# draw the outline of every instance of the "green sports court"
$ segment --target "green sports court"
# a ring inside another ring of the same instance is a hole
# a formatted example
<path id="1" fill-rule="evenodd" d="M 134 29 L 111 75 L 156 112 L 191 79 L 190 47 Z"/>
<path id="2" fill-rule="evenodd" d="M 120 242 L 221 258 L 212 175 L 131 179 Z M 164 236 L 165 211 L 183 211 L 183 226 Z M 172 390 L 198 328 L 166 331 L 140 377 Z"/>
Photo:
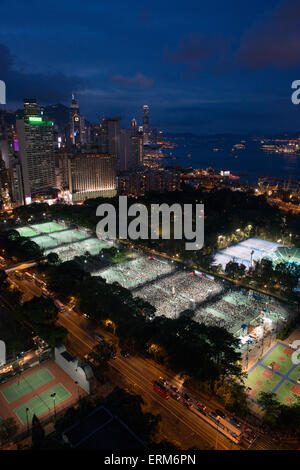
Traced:
<path id="1" fill-rule="evenodd" d="M 275 394 L 277 399 L 283 404 L 287 405 L 296 403 L 300 398 L 300 364 L 296 364 L 293 360 L 293 354 L 295 350 L 282 343 L 277 343 L 269 352 L 265 354 L 249 372 L 245 382 L 246 390 L 250 399 L 256 401 L 260 392 L 271 392 Z"/>
<path id="2" fill-rule="evenodd" d="M 38 232 L 34 230 L 29 226 L 25 226 L 16 229 L 18 233 L 19 233 L 21 237 L 34 237 L 39 234 L 38 233 Z"/>
<path id="3" fill-rule="evenodd" d="M 26 410 L 28 407 L 28 420 L 31 421 L 34 413 L 37 417 L 47 412 L 50 412 L 54 407 L 54 401 L 56 406 L 71 396 L 71 395 L 62 384 L 58 384 L 44 392 L 39 395 L 37 395 L 33 398 L 15 409 L 13 410 L 23 424 L 26 424 L 27 421 Z M 55 400 L 51 395 L 55 394 Z"/>
<path id="4" fill-rule="evenodd" d="M 0 416 L 2 419 L 13 418 L 17 420 L 18 424 L 21 428 L 26 425 L 31 423 L 34 414 L 42 419 L 52 418 L 54 411 L 59 412 L 73 404 L 77 401 L 79 396 L 84 396 L 86 392 L 75 382 L 73 378 L 52 359 L 49 359 L 44 362 L 37 365 L 32 369 L 28 369 L 19 376 L 15 376 L 6 383 L 0 384 Z"/>
<path id="5" fill-rule="evenodd" d="M 50 233 L 65 230 L 66 228 L 66 226 L 59 224 L 55 222 L 46 222 L 44 223 L 32 225 L 31 226 L 36 232 L 45 233 Z"/>
<path id="6" fill-rule="evenodd" d="M 24 378 L 5 388 L 0 392 L 5 398 L 8 403 L 11 403 L 26 395 L 36 389 L 40 387 L 50 381 L 54 379 L 54 377 L 50 371 L 46 367 L 36 372 L 31 374 L 25 378 Z"/>

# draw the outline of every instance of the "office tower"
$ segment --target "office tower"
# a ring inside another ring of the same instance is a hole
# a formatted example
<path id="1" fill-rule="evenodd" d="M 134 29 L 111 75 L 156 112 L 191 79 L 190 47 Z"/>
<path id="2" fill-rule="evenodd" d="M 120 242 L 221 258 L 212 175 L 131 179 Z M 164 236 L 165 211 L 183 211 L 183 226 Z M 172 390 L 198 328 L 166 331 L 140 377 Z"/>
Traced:
<path id="1" fill-rule="evenodd" d="M 143 108 L 143 126 L 144 140 L 144 144 L 148 144 L 149 142 L 149 107 L 148 105 L 144 105 Z"/>
<path id="2" fill-rule="evenodd" d="M 41 115 L 30 116 L 27 112 L 23 119 L 17 120 L 17 131 L 19 146 L 19 159 L 22 166 L 22 173 L 23 177 L 25 202 L 30 203 L 33 195 L 37 196 L 43 192 L 55 186 L 55 172 L 54 149 L 53 122 L 49 121 L 44 121 Z"/>
<path id="3" fill-rule="evenodd" d="M 34 99 L 24 99 L 24 117 L 25 121 L 30 116 L 41 116 L 41 109 L 38 103 L 37 99 L 33 98 Z"/>
<path id="4" fill-rule="evenodd" d="M 109 118 L 104 118 L 101 125 L 99 144 L 100 143 L 101 152 L 105 154 L 109 154 L 115 156 L 117 160 L 117 167 L 119 166 L 120 154 L 120 147 L 121 125 L 121 117 L 113 117 Z"/>
<path id="5" fill-rule="evenodd" d="M 12 124 L 10 124 L 2 127 L 2 133 L 0 139 L 0 154 L 5 164 L 5 167 L 8 173 L 8 181 L 9 183 L 8 188 L 9 194 L 13 207 L 24 204 L 24 200 L 23 187 L 21 166 L 18 157 L 19 148 L 16 130 L 15 126 Z"/>
<path id="6" fill-rule="evenodd" d="M 9 172 L 6 168 L 4 160 L 2 159 L 0 154 L 0 209 L 2 210 L 6 210 L 10 208 L 10 183 Z"/>
<path id="7" fill-rule="evenodd" d="M 68 180 L 71 197 L 73 202 L 80 202 L 90 198 L 105 197 L 114 197 L 116 194 L 116 188 L 117 184 L 116 177 L 116 158 L 114 155 L 104 154 L 97 154 L 93 153 L 89 154 L 78 153 L 69 158 L 68 159 Z"/>
<path id="8" fill-rule="evenodd" d="M 77 101 L 75 99 L 74 94 L 72 94 L 72 100 L 70 106 L 70 137 L 72 145 L 76 146 L 78 147 L 81 143 L 81 123 L 79 105 Z"/>
<path id="9" fill-rule="evenodd" d="M 13 206 L 14 207 L 16 207 L 20 205 L 24 205 L 25 202 L 24 197 L 22 170 L 21 165 L 18 159 L 19 158 L 14 157 L 11 161 L 10 171 L 11 189 L 11 198 Z"/>
<path id="10" fill-rule="evenodd" d="M 120 156 L 118 168 L 118 171 L 126 171 L 134 169 L 143 164 L 143 134 L 136 131 L 134 133 L 132 128 L 130 129 L 122 129 L 120 139 Z"/>
<path id="11" fill-rule="evenodd" d="M 131 123 L 132 135 L 136 135 L 137 131 L 137 122 L 135 118 L 133 118 Z"/>
<path id="12" fill-rule="evenodd" d="M 157 128 L 152 128 L 151 130 L 150 137 L 151 135 L 150 140 L 152 144 L 157 144 Z"/>

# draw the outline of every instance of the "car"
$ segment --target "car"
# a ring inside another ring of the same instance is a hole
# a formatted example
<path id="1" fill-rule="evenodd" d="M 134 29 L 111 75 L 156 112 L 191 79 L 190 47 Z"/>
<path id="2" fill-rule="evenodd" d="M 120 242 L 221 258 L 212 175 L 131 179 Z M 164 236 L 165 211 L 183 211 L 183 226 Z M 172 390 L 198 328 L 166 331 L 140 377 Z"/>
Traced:
<path id="1" fill-rule="evenodd" d="M 188 401 L 189 399 L 190 401 L 190 396 L 188 394 L 184 392 L 182 395 L 183 399 Z"/>
<path id="2" fill-rule="evenodd" d="M 121 350 L 120 352 L 123 357 L 126 358 L 130 357 L 130 354 L 128 350 Z"/>
<path id="3" fill-rule="evenodd" d="M 170 387 L 170 391 L 171 390 L 176 393 L 179 393 L 179 390 L 177 386 L 171 385 Z"/>
<path id="4" fill-rule="evenodd" d="M 192 408 L 192 404 L 190 400 L 184 400 L 183 402 L 184 406 L 185 406 L 190 409 Z"/>
<path id="5" fill-rule="evenodd" d="M 198 407 L 198 411 L 203 415 L 206 416 L 207 414 L 203 409 L 199 408 Z"/>
<path id="6" fill-rule="evenodd" d="M 112 359 L 116 359 L 117 355 L 115 351 L 113 352 L 112 353 L 112 357 L 111 355 Z"/>
<path id="7" fill-rule="evenodd" d="M 209 412 L 209 416 L 216 421 L 218 416 L 214 411 L 210 411 L 212 412 Z"/>
<path id="8" fill-rule="evenodd" d="M 249 439 L 250 440 L 254 440 L 256 436 L 256 434 L 251 428 L 247 428 L 247 426 L 244 430 L 244 432 L 247 436 Z"/>
<path id="9" fill-rule="evenodd" d="M 159 380 L 160 383 L 165 386 L 168 386 L 168 383 L 166 379 L 162 377 L 160 377 Z"/>
<path id="10" fill-rule="evenodd" d="M 216 409 L 216 411 L 217 415 L 224 419 L 226 418 L 226 416 L 220 409 Z"/>
<path id="11" fill-rule="evenodd" d="M 172 390 L 170 390 L 170 396 L 174 399 L 178 401 L 179 399 L 180 401 L 180 395 L 176 392 L 175 392 Z"/>
<path id="12" fill-rule="evenodd" d="M 232 417 L 227 420 L 232 423 L 234 425 L 239 428 L 241 428 L 241 423 L 236 419 L 238 418 Z"/>
<path id="13" fill-rule="evenodd" d="M 104 336 L 98 333 L 95 334 L 95 339 L 99 342 L 105 341 L 105 340 Z"/>
<path id="14" fill-rule="evenodd" d="M 205 407 L 207 406 L 199 402 L 198 403 L 197 401 L 196 406 L 199 411 L 202 410 L 202 411 L 206 410 L 207 407 Z"/>

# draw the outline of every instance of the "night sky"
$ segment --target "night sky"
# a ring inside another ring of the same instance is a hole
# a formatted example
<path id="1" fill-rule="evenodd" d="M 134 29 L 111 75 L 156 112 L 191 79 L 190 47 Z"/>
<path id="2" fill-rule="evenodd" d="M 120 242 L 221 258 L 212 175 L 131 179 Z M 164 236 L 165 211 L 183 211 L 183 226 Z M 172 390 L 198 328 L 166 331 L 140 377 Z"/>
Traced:
<path id="1" fill-rule="evenodd" d="M 208 1 L 194 0 L 183 1 L 159 0 L 146 1 L 90 0 L 85 1 L 54 0 L 50 2 L 27 0 L 0 0 L 1 14 L 0 47 L 0 79 L 5 80 L 7 87 L 7 109 L 20 108 L 23 97 L 37 97 L 42 104 L 70 103 L 72 90 L 79 100 L 81 111 L 90 121 L 97 122 L 105 115 L 121 115 L 125 127 L 134 115 L 140 122 L 142 104 L 150 105 L 150 124 L 171 132 L 192 132 L 204 135 L 218 133 L 268 133 L 300 130 L 300 107 L 291 103 L 291 82 L 300 78 L 300 0 L 212 0 Z"/>

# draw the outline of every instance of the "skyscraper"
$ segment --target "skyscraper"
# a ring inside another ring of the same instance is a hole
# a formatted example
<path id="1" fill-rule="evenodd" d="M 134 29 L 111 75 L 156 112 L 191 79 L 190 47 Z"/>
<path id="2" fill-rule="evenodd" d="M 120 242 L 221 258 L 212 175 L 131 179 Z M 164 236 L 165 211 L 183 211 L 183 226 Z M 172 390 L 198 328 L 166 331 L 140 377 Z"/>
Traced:
<path id="1" fill-rule="evenodd" d="M 26 111 L 23 119 L 17 120 L 17 131 L 19 143 L 19 158 L 21 163 L 22 169 L 24 188 L 25 202 L 30 203 L 33 194 L 38 194 L 55 186 L 55 172 L 54 149 L 53 122 L 49 121 L 44 121 L 41 115 L 37 115 L 38 108 L 35 105 L 33 117 L 29 114 L 31 111 L 27 106 L 28 99 L 25 101 Z"/>
<path id="2" fill-rule="evenodd" d="M 148 144 L 149 140 L 149 107 L 148 105 L 144 105 L 143 108 L 143 130 L 144 140 L 144 144 Z"/>
<path id="3" fill-rule="evenodd" d="M 137 122 L 135 118 L 133 118 L 131 122 L 132 135 L 136 135 L 137 131 Z"/>
<path id="4" fill-rule="evenodd" d="M 79 106 L 78 102 L 75 99 L 74 94 L 72 94 L 72 100 L 70 106 L 70 135 L 71 143 L 75 146 L 79 146 L 81 143 L 81 122 Z"/>
<path id="5" fill-rule="evenodd" d="M 29 116 L 41 116 L 41 109 L 36 98 L 28 98 L 24 99 L 24 119 L 28 119 Z"/>
<path id="6" fill-rule="evenodd" d="M 100 146 L 102 153 L 113 155 L 117 158 L 117 166 L 119 165 L 120 153 L 121 119 L 120 117 L 111 117 L 109 118 L 104 118 L 101 125 L 100 136 Z"/>

